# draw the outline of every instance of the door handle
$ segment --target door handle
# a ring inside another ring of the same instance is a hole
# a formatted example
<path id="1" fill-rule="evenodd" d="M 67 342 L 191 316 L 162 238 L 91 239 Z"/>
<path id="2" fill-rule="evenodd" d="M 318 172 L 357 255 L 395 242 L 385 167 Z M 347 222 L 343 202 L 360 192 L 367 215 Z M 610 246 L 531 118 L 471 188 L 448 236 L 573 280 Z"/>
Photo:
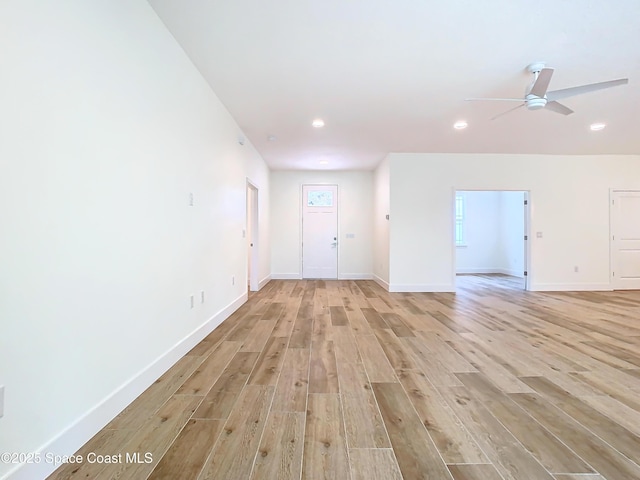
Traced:
<path id="1" fill-rule="evenodd" d="M 337 247 L 337 242 L 334 242 L 332 243 L 331 244 L 332 247 Z"/>

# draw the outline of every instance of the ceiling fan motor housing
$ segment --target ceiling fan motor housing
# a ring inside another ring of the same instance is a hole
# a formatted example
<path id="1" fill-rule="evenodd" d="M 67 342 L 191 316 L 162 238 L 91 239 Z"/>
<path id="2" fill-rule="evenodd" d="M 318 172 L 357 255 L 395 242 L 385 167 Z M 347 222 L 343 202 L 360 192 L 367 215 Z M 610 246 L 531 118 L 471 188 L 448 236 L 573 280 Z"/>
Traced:
<path id="1" fill-rule="evenodd" d="M 544 108 L 546 106 L 547 100 L 546 98 L 541 98 L 537 96 L 529 93 L 526 97 L 526 106 L 528 110 L 536 110 Z"/>

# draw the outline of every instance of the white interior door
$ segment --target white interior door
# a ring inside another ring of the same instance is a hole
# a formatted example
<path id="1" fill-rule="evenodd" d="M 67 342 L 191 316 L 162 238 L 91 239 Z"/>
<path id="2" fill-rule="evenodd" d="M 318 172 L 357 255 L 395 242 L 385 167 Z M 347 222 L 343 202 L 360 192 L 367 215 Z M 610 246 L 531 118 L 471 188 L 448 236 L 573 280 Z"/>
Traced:
<path id="1" fill-rule="evenodd" d="M 258 231 L 258 189 L 247 181 L 247 222 L 248 256 L 248 270 L 247 275 L 249 291 L 259 291 L 258 266 L 258 251 L 259 253 L 258 242 L 259 238 Z"/>
<path id="2" fill-rule="evenodd" d="M 613 191 L 611 206 L 611 248 L 612 284 L 614 289 L 640 289 L 640 191 Z"/>
<path id="3" fill-rule="evenodd" d="M 338 273 L 338 235 L 337 228 L 338 222 L 337 185 L 303 185 L 302 206 L 303 213 L 302 220 L 302 268 L 303 278 L 332 279 L 337 279 Z"/>

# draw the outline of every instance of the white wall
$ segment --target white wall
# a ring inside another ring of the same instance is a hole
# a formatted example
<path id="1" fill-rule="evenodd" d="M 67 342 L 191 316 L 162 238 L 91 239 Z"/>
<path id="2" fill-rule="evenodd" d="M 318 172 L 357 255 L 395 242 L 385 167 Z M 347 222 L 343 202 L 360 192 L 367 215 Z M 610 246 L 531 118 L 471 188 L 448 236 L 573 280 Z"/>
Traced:
<path id="1" fill-rule="evenodd" d="M 301 278 L 301 193 L 303 184 L 338 184 L 338 276 L 343 279 L 352 278 L 372 278 L 373 241 L 373 173 L 368 171 L 359 172 L 339 171 L 272 171 L 271 176 L 271 212 L 272 278 Z M 346 238 L 346 234 L 354 234 L 354 238 Z"/>
<path id="2" fill-rule="evenodd" d="M 390 230 L 389 226 L 392 219 L 386 218 L 390 211 L 390 190 L 389 161 L 386 157 L 379 165 L 374 172 L 374 201 L 373 224 L 373 273 L 376 280 L 387 288 L 389 283 L 389 234 Z"/>
<path id="3" fill-rule="evenodd" d="M 609 268 L 609 188 L 640 189 L 640 156 L 574 156 L 463 154 L 390 154 L 391 202 L 390 282 L 392 290 L 454 290 L 453 241 L 453 190 L 518 190 L 530 192 L 531 212 L 531 288 L 539 290 L 596 289 L 610 289 Z M 542 232 L 542 238 L 536 238 L 536 232 Z M 574 272 L 574 266 L 579 266 L 579 273 Z M 423 207 L 416 212 L 417 203 Z"/>
<path id="4" fill-rule="evenodd" d="M 500 197 L 500 241 L 501 247 L 499 251 L 500 260 L 499 261 L 499 272 L 519 277 L 524 277 L 525 263 L 524 238 L 525 230 L 524 205 L 524 200 L 525 196 L 524 192 L 510 191 L 503 191 L 499 193 Z"/>
<path id="5" fill-rule="evenodd" d="M 0 53 L 2 64 L 0 79 L 0 319 L 0 383 L 6 386 L 4 418 L 0 418 L 0 452 L 72 453 L 246 298 L 245 192 L 247 176 L 260 187 L 265 253 L 268 249 L 269 171 L 251 145 L 238 145 L 239 128 L 146 2 L 142 0 L 67 0 L 60 2 L 7 0 L 0 3 Z M 44 463 L 21 469 L 13 478 L 41 478 L 53 467 Z M 189 296 L 204 289 L 207 301 L 190 309 Z M 260 266 L 262 276 L 269 276 L 269 255 Z M 0 478 L 14 466 L 0 463 Z M 194 194 L 194 206 L 188 206 L 189 192 Z"/>
<path id="6" fill-rule="evenodd" d="M 465 197 L 464 246 L 456 246 L 456 273 L 481 273 L 498 272 L 501 262 L 501 239 L 500 192 L 486 191 L 468 191 L 459 193 Z"/>

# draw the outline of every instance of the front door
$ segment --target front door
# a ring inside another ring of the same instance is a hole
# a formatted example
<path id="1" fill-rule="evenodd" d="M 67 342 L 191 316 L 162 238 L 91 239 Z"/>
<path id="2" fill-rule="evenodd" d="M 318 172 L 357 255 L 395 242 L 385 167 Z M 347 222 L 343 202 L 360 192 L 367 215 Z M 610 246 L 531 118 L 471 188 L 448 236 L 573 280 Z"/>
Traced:
<path id="1" fill-rule="evenodd" d="M 612 285 L 614 289 L 640 289 L 640 191 L 613 191 L 611 205 L 611 245 Z"/>
<path id="2" fill-rule="evenodd" d="M 327 279 L 337 279 L 338 251 L 337 212 L 337 185 L 303 185 L 302 224 L 302 268 L 303 278 Z"/>

